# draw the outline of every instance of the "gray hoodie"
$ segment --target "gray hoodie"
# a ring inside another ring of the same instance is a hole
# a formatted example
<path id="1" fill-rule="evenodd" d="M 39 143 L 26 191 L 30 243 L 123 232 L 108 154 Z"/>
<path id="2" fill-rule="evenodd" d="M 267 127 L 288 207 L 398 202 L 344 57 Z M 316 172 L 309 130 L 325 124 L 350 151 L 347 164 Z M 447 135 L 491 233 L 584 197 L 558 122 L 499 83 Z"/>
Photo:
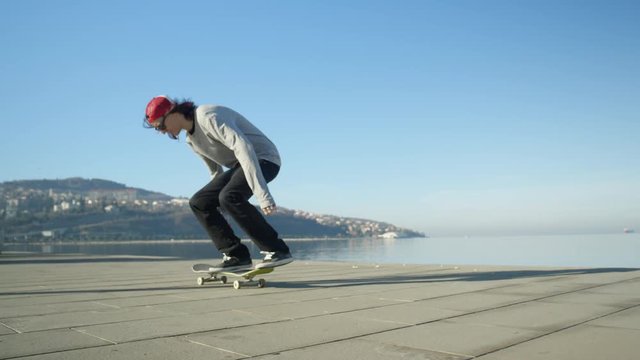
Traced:
<path id="1" fill-rule="evenodd" d="M 262 208 L 275 205 L 259 165 L 259 160 L 266 160 L 281 166 L 281 160 L 276 146 L 258 129 L 244 117 L 230 108 L 212 105 L 201 105 L 196 108 L 193 134 L 188 134 L 186 141 L 195 153 L 203 159 L 210 170 L 212 179 L 223 172 L 222 167 L 232 168 L 240 164 L 249 185 Z"/>

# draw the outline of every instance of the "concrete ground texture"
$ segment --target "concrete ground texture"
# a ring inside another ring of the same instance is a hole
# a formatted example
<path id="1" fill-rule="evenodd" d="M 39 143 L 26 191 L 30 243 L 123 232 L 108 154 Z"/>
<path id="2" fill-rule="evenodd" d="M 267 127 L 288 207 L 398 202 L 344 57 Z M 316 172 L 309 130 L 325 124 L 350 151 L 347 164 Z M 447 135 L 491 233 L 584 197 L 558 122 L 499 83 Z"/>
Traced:
<path id="1" fill-rule="evenodd" d="M 201 262 L 152 257 L 6 254 L 0 256 L 0 359 L 248 359 L 425 359 L 444 360 L 480 359 L 487 360 L 522 359 L 638 359 L 640 338 L 640 269 L 508 267 L 461 265 L 418 265 L 296 261 L 262 277 L 267 280 L 266 288 L 244 287 L 236 291 L 231 284 L 209 283 L 199 287 L 190 265 Z"/>

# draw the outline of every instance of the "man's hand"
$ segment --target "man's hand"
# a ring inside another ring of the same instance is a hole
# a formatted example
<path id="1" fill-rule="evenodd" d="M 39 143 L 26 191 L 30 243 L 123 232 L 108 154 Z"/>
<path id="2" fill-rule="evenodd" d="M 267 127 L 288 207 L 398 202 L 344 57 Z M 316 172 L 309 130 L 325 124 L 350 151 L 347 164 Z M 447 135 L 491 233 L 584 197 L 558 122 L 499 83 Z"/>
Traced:
<path id="1" fill-rule="evenodd" d="M 262 210 L 265 215 L 270 215 L 276 212 L 276 205 L 272 205 L 264 208 Z"/>

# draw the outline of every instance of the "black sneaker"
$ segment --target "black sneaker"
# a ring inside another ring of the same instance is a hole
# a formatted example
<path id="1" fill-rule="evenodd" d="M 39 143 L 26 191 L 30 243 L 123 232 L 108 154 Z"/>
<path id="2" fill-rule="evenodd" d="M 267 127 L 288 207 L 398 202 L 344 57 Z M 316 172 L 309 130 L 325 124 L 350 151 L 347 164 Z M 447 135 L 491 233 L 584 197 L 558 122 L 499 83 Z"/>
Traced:
<path id="1" fill-rule="evenodd" d="M 264 251 L 260 253 L 265 254 L 265 258 L 264 258 L 262 263 L 256 265 L 255 267 L 256 269 L 263 268 L 268 268 L 280 266 L 285 265 L 293 261 L 292 255 L 288 251 L 287 253 L 281 252 L 264 252 Z"/>
<path id="2" fill-rule="evenodd" d="M 214 272 L 223 271 L 227 271 L 231 272 L 248 269 L 252 269 L 252 262 L 251 258 L 241 259 L 231 256 L 226 255 L 228 254 L 223 254 L 223 262 L 216 265 L 210 267 L 209 271 Z"/>

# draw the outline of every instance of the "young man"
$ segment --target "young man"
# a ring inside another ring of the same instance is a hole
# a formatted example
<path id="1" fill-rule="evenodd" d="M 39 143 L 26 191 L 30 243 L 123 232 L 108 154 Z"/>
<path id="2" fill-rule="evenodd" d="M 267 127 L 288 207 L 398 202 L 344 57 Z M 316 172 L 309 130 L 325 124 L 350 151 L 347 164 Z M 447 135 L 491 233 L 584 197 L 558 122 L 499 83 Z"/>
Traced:
<path id="1" fill-rule="evenodd" d="M 221 270 L 230 271 L 244 270 L 253 266 L 248 248 L 242 244 L 218 209 L 221 208 L 230 215 L 266 256 L 255 268 L 282 266 L 293 260 L 288 247 L 257 209 L 247 200 L 255 195 L 263 212 L 268 215 L 276 211 L 276 205 L 266 184 L 277 176 L 281 163 L 277 148 L 261 131 L 240 114 L 226 107 L 211 105 L 196 106 L 190 101 L 177 101 L 164 96 L 156 96 L 146 106 L 145 125 L 167 134 L 173 139 L 177 139 L 182 130 L 187 132 L 186 141 L 195 153 L 202 158 L 210 171 L 212 180 L 190 199 L 190 206 L 198 220 L 210 236 L 218 250 L 223 253 L 223 262 L 215 267 Z"/>

